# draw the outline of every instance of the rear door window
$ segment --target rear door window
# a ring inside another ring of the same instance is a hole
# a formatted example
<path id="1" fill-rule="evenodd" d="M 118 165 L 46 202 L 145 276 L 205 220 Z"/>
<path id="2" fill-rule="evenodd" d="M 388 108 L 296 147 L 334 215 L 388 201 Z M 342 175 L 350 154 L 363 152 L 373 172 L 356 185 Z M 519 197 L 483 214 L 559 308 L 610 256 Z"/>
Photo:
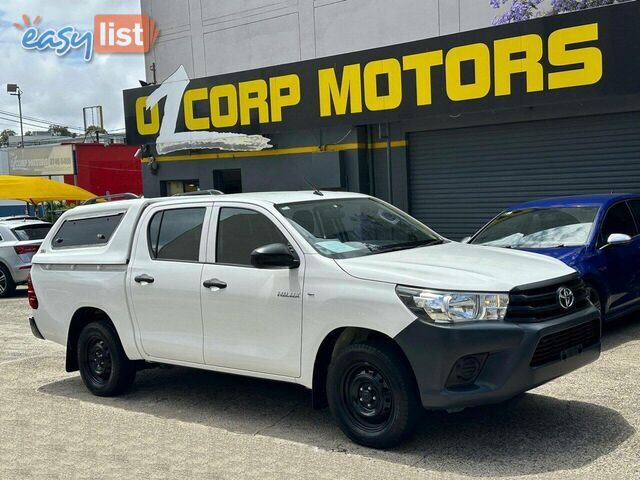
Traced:
<path id="1" fill-rule="evenodd" d="M 123 217 L 125 213 L 117 213 L 119 214 L 98 217 L 79 219 L 66 220 L 56 233 L 52 241 L 52 248 L 82 247 L 97 246 L 107 244 Z"/>
<path id="2" fill-rule="evenodd" d="M 36 224 L 32 225 L 28 225 L 14 228 L 13 232 L 18 240 L 22 241 L 39 240 L 43 240 L 52 228 L 52 224 Z"/>
<path id="3" fill-rule="evenodd" d="M 148 227 L 148 237 L 149 249 L 151 257 L 158 260 L 182 261 L 195 262 L 199 261 L 199 256 L 203 224 L 206 210 L 203 206 L 195 208 L 184 208 L 159 211 L 153 215 Z"/>

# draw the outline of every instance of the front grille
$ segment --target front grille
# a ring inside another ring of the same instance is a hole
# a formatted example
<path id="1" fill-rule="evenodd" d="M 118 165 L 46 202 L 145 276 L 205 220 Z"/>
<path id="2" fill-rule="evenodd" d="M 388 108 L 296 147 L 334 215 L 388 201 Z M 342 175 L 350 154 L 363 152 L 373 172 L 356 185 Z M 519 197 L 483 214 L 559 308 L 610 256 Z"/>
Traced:
<path id="1" fill-rule="evenodd" d="M 546 282 L 516 287 L 510 293 L 508 307 L 505 320 L 520 323 L 533 323 L 552 319 L 583 309 L 589 305 L 588 293 L 585 284 L 577 274 Z M 558 290 L 564 287 L 568 288 L 573 292 L 574 302 L 572 306 L 564 309 L 559 302 Z"/>
<path id="2" fill-rule="evenodd" d="M 545 336 L 540 340 L 530 363 L 530 367 L 537 367 L 568 358 L 570 356 L 581 353 L 583 349 L 585 349 L 599 342 L 600 338 L 600 323 L 597 319 L 568 329 Z"/>

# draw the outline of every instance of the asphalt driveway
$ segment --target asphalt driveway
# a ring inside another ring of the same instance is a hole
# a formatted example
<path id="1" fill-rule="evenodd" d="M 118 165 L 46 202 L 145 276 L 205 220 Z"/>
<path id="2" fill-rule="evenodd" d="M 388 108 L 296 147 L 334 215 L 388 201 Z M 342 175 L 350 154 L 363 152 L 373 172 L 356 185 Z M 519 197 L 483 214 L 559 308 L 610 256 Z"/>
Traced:
<path id="1" fill-rule="evenodd" d="M 0 478 L 13 479 L 38 478 L 363 478 L 438 478 L 499 477 L 640 479 L 640 318 L 629 318 L 610 326 L 605 334 L 603 355 L 599 361 L 505 404 L 467 410 L 457 414 L 427 413 L 415 438 L 394 451 L 375 451 L 352 444 L 336 427 L 327 410 L 311 410 L 308 392 L 296 386 L 181 368 L 157 368 L 140 372 L 132 390 L 123 397 L 106 399 L 89 395 L 77 374 L 64 373 L 64 348 L 34 338 L 29 330 L 26 297 L 23 290 L 17 298 L 0 301 Z"/>

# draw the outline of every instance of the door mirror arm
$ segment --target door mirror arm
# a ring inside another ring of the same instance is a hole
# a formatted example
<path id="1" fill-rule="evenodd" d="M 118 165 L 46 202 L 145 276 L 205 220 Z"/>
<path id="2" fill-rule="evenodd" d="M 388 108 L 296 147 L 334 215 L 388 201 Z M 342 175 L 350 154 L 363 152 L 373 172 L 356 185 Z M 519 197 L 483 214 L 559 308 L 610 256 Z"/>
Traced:
<path id="1" fill-rule="evenodd" d="M 288 245 L 281 243 L 275 243 L 262 246 L 254 250 L 251 254 L 251 263 L 254 267 L 263 269 L 284 268 L 294 269 L 300 267 L 300 261 L 294 250 Z"/>

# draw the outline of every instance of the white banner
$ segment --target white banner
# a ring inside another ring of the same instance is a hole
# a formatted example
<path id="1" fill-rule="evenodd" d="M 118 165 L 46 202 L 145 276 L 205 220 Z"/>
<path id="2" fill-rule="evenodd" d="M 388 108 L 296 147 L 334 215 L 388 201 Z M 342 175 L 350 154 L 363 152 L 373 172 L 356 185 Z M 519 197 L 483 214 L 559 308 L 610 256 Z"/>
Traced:
<path id="1" fill-rule="evenodd" d="M 72 145 L 55 145 L 53 146 L 37 146 L 21 148 L 17 148 L 9 151 L 9 174 L 25 176 L 41 176 L 64 175 L 71 175 L 75 173 L 74 168 Z"/>

